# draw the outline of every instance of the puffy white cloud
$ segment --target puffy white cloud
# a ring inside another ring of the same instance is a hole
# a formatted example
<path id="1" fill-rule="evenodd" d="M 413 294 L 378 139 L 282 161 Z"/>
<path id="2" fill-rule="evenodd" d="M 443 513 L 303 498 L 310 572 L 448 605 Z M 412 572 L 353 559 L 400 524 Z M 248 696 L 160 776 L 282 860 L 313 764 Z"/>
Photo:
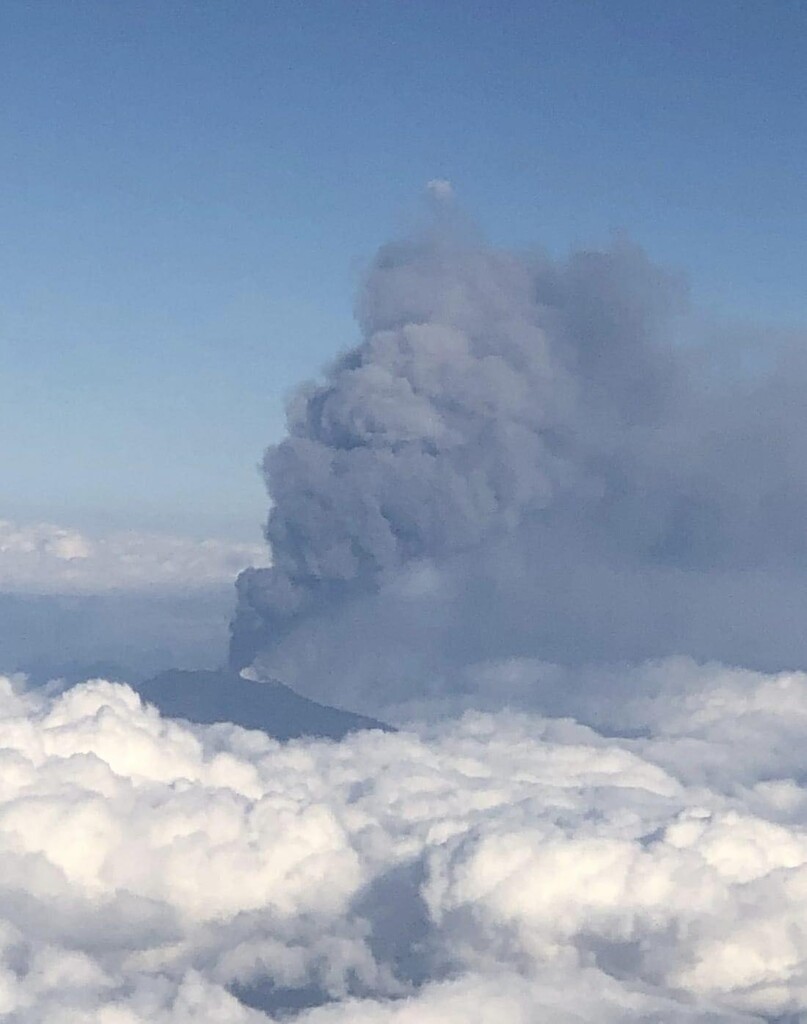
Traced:
<path id="1" fill-rule="evenodd" d="M 0 682 L 0 1012 L 19 1024 L 44 1021 L 174 1024 L 194 1020 L 249 1022 L 290 1019 L 306 1024 L 466 1024 L 470 1022 L 752 1021 L 807 1010 L 807 794 L 799 756 L 807 736 L 807 675 L 772 677 L 675 660 L 642 670 L 659 681 L 654 693 L 624 705 L 631 738 L 609 736 L 574 721 L 513 712 L 480 713 L 392 734 L 365 731 L 338 743 L 311 740 L 283 744 L 234 726 L 192 727 L 162 718 L 127 687 L 96 679 L 60 694 L 25 689 L 20 678 Z"/>
<path id="2" fill-rule="evenodd" d="M 113 590 L 140 590 L 148 588 L 203 588 L 230 582 L 242 568 L 266 562 L 266 552 L 261 546 L 210 539 L 201 541 L 168 535 L 131 532 L 118 532 L 99 538 L 91 538 L 75 530 L 51 524 L 19 524 L 0 519 L 0 588 L 5 591 L 50 594 L 101 593 Z"/>
<path id="3" fill-rule="evenodd" d="M 435 178 L 428 181 L 426 185 L 426 192 L 433 198 L 440 201 L 448 201 L 454 198 L 454 188 L 450 180 L 443 178 Z"/>

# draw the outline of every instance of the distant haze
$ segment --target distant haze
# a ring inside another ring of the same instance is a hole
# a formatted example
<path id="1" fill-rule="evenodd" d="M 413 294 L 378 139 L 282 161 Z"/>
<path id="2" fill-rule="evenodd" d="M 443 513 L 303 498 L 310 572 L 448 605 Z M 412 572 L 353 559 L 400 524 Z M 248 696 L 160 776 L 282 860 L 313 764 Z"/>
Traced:
<path id="1" fill-rule="evenodd" d="M 226 658 L 227 625 L 233 609 L 232 580 L 239 569 L 266 561 L 266 552 L 256 545 L 127 531 L 93 535 L 53 523 L 24 523 L 0 519 L 0 662 L 7 671 L 25 670 L 36 682 L 59 676 L 74 680 L 100 674 L 134 681 L 169 667 L 206 668 L 222 664 Z"/>

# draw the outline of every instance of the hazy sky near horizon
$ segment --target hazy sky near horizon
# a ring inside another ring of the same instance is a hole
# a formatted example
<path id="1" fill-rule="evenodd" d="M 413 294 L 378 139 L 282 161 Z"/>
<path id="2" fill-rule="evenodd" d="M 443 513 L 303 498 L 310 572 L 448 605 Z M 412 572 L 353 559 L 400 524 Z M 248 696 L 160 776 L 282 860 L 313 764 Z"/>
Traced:
<path id="1" fill-rule="evenodd" d="M 267 504 L 256 467 L 264 446 L 282 434 L 284 395 L 358 337 L 351 318 L 354 294 L 376 246 L 410 226 L 424 182 L 444 176 L 491 241 L 508 246 L 544 245 L 555 254 L 626 232 L 658 260 L 688 273 L 695 305 L 713 316 L 793 327 L 807 322 L 803 275 L 807 248 L 804 173 L 807 130 L 800 113 L 806 85 L 807 6 L 797 2 L 566 2 L 260 3 L 9 3 L 0 10 L 0 137 L 5 158 L 0 165 L 0 474 L 5 518 L 58 522 L 81 530 L 144 529 L 254 541 Z"/>

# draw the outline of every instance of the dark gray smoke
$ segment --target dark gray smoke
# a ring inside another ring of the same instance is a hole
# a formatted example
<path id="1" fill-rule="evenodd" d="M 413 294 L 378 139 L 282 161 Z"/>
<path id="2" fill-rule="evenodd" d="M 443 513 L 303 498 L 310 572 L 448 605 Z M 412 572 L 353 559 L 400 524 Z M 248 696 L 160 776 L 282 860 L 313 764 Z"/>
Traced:
<path id="1" fill-rule="evenodd" d="M 273 504 L 265 530 L 275 564 L 240 575 L 231 650 L 234 666 L 259 662 L 310 693 L 324 694 L 411 691 L 412 686 L 457 685 L 457 668 L 513 654 L 569 662 L 684 653 L 760 665 L 807 656 L 802 625 L 806 612 L 807 417 L 802 367 L 791 365 L 732 385 L 673 342 L 676 316 L 685 307 L 683 283 L 624 242 L 605 252 L 578 252 L 565 261 L 500 251 L 442 230 L 385 247 L 375 260 L 357 307 L 363 341 L 334 364 L 322 382 L 304 386 L 289 406 L 288 437 L 267 451 L 263 467 Z"/>

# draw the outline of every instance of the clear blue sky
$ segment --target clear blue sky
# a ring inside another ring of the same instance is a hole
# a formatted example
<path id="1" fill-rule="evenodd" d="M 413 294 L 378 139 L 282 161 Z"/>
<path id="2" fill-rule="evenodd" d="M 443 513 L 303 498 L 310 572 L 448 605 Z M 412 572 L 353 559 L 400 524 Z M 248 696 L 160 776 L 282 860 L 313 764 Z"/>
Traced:
<path id="1" fill-rule="evenodd" d="M 426 180 L 446 176 L 489 238 L 500 244 L 541 244 L 558 253 L 625 230 L 658 258 L 690 273 L 695 301 L 726 316 L 792 325 L 807 322 L 807 116 L 807 5 L 797 0 L 589 0 L 333 2 L 5 0 L 0 9 L 0 517 L 43 518 L 92 530 L 121 526 L 254 538 L 266 504 L 255 467 L 264 445 L 281 433 L 283 396 L 355 336 L 350 313 L 360 272 L 379 242 L 404 229 Z"/>

